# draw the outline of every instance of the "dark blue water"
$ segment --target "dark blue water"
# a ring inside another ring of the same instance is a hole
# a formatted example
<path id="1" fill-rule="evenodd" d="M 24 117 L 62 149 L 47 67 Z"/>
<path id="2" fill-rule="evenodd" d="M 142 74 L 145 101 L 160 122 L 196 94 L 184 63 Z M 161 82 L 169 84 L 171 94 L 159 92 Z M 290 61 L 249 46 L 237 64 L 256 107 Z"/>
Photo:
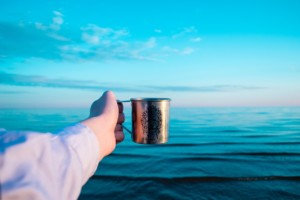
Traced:
<path id="1" fill-rule="evenodd" d="M 132 143 L 128 134 L 124 142 L 117 147 L 113 154 L 105 158 L 100 164 L 96 173 L 84 187 L 81 194 L 80 199 L 300 199 L 300 107 L 295 107 L 283 108 L 171 108 L 170 141 L 164 145 L 143 145 Z M 0 110 L 0 126 L 9 129 L 22 129 L 44 131 L 52 131 L 73 122 L 83 119 L 87 116 L 88 109 L 67 109 L 61 110 L 46 109 L 42 110 Z M 127 119 L 126 125 L 130 127 L 129 113 Z"/>

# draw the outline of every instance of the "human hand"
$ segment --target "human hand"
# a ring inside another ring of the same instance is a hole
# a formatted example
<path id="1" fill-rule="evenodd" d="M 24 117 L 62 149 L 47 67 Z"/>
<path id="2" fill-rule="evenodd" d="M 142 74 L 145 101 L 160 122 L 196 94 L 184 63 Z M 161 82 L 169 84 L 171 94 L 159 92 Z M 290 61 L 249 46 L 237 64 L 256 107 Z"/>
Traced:
<path id="1" fill-rule="evenodd" d="M 97 100 L 92 103 L 90 110 L 90 114 L 89 118 L 81 122 L 83 124 L 87 126 L 92 129 L 96 136 L 98 140 L 100 149 L 100 159 L 103 157 L 108 155 L 115 149 L 116 143 L 122 142 L 124 138 L 124 134 L 123 130 L 122 125 L 125 119 L 123 111 L 123 103 L 117 103 L 115 96 L 111 91 L 107 91 Z"/>

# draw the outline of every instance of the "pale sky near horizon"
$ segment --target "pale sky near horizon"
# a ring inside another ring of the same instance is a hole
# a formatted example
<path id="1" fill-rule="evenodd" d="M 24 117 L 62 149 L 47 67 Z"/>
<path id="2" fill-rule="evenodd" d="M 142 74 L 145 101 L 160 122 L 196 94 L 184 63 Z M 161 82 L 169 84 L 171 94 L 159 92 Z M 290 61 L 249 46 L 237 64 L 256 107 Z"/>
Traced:
<path id="1" fill-rule="evenodd" d="M 172 105 L 177 106 L 300 106 L 300 0 L 255 0 L 251 1 L 225 0 L 200 1 L 192 0 L 165 1 L 151 0 L 140 1 L 136 0 L 67 1 L 63 0 L 45 1 L 6 1 L 0 0 L 0 108 L 14 107 L 18 108 L 51 107 L 86 107 L 105 90 L 113 90 L 119 99 L 128 99 L 132 97 L 172 97 Z"/>

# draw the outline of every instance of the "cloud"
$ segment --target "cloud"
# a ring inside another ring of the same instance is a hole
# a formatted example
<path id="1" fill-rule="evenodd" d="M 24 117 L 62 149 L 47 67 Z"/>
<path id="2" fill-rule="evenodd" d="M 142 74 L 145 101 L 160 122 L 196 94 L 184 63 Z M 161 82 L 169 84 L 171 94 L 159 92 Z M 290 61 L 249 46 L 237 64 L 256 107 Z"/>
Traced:
<path id="1" fill-rule="evenodd" d="M 175 39 L 185 39 L 189 41 L 194 43 L 198 43 L 198 42 L 202 41 L 202 39 L 198 34 L 198 30 L 193 26 L 185 28 L 183 30 L 173 35 L 172 36 L 173 41 Z"/>
<path id="2" fill-rule="evenodd" d="M 123 36 L 129 35 L 129 33 L 126 29 L 122 29 L 116 30 L 111 28 L 103 27 L 98 26 L 94 24 L 89 24 L 86 26 L 81 28 L 81 30 L 86 31 L 84 32 L 89 32 L 98 36 L 105 37 L 103 36 L 108 36 L 115 39 L 120 37 Z"/>
<path id="3" fill-rule="evenodd" d="M 42 31 L 46 31 L 48 30 L 47 34 L 48 36 L 57 40 L 64 41 L 69 41 L 70 39 L 59 34 L 59 30 L 60 30 L 62 25 L 64 21 L 63 18 L 63 14 L 57 11 L 53 11 L 54 17 L 52 19 L 52 23 L 48 26 L 43 25 L 42 23 L 38 23 L 39 25 L 36 24 L 36 28 L 42 30 Z"/>
<path id="4" fill-rule="evenodd" d="M 147 88 L 149 88 L 160 91 L 177 92 L 231 92 L 243 90 L 252 90 L 263 89 L 263 87 L 255 86 L 250 86 L 232 85 L 214 85 L 210 86 L 147 86 Z"/>
<path id="5" fill-rule="evenodd" d="M 90 36 L 84 38 L 86 43 L 82 44 L 78 44 L 64 45 L 60 47 L 61 53 L 65 60 L 77 60 L 82 59 L 87 60 L 111 60 L 115 59 L 124 60 L 147 60 L 158 61 L 152 53 L 152 49 L 156 47 L 156 38 L 150 38 L 145 41 L 138 41 L 130 43 L 122 40 L 107 40 L 109 39 L 103 40 L 95 36 Z"/>
<path id="6" fill-rule="evenodd" d="M 99 40 L 99 36 L 93 35 L 86 33 L 82 33 L 82 40 L 87 43 L 94 45 L 95 45 L 99 44 L 100 38 Z"/>
<path id="7" fill-rule="evenodd" d="M 129 36 L 129 32 L 125 29 L 119 29 L 117 30 L 110 28 L 99 27 L 98 25 L 90 24 L 86 27 L 82 27 L 82 39 L 85 44 L 80 47 L 80 52 L 83 52 L 91 58 L 96 58 L 115 59 L 113 58 L 122 59 L 149 60 L 156 60 L 149 51 L 157 46 L 157 42 L 156 38 L 152 37 L 145 41 L 134 41 L 128 42 L 123 38 Z M 71 46 L 71 54 L 74 54 L 74 50 Z M 70 51 L 65 53 L 68 54 Z M 79 47 L 78 45 L 75 46 Z"/>
<path id="8" fill-rule="evenodd" d="M 52 23 L 48 26 L 45 25 L 39 22 L 37 22 L 35 23 L 35 27 L 40 30 L 44 30 L 42 31 L 48 30 L 57 31 L 61 29 L 61 26 L 63 23 L 64 22 L 62 13 L 61 13 L 57 11 L 53 11 L 54 17 L 52 19 Z"/>
<path id="9" fill-rule="evenodd" d="M 172 39 L 176 39 L 181 37 L 185 37 L 184 36 L 198 33 L 198 30 L 193 26 L 189 27 L 184 28 L 182 31 L 181 31 L 177 33 L 172 35 Z"/>
<path id="10" fill-rule="evenodd" d="M 43 30 L 44 31 L 48 29 L 48 27 L 39 22 L 36 22 L 35 25 L 36 29 Z"/>
<path id="11" fill-rule="evenodd" d="M 58 11 L 54 11 L 52 12 L 56 15 L 54 16 L 62 16 L 64 15 L 60 12 Z"/>
<path id="12" fill-rule="evenodd" d="M 70 30 L 64 27 L 64 14 L 58 11 L 53 11 L 52 21 L 48 24 L 37 22 L 33 23 L 29 22 L 23 22 L 19 24 L 14 24 L 7 22 L 0 22 L 0 62 L 4 62 L 10 59 L 15 58 L 22 60 L 33 58 L 39 58 L 59 61 L 64 60 L 74 62 L 81 61 L 122 60 L 137 60 L 160 61 L 166 58 L 166 51 L 168 56 L 177 55 L 189 55 L 196 50 L 191 47 L 170 48 L 166 50 L 164 47 L 166 43 L 173 43 L 172 38 L 149 37 L 142 40 L 132 38 L 130 32 L 125 28 L 116 29 L 109 27 L 104 27 L 94 24 L 88 24 L 77 29 Z M 196 27 L 188 27 L 178 34 L 173 36 L 173 38 L 179 38 L 186 34 L 192 34 L 197 32 Z M 156 29 L 155 32 L 160 33 L 161 29 Z"/>
<path id="13" fill-rule="evenodd" d="M 55 33 L 49 33 L 48 36 L 56 40 L 61 41 L 70 41 L 70 39 Z"/>
<path id="14" fill-rule="evenodd" d="M 87 43 L 97 45 L 101 42 L 100 41 L 107 44 L 107 43 L 118 39 L 124 36 L 130 35 L 126 29 L 115 30 L 111 28 L 100 27 L 94 24 L 89 24 L 86 26 L 81 28 L 82 32 L 82 40 Z"/>
<path id="15" fill-rule="evenodd" d="M 147 52 L 156 46 L 156 38 L 150 38 L 144 41 L 127 41 L 123 38 L 130 34 L 124 29 L 117 30 L 109 28 L 105 28 L 94 25 L 88 25 L 87 27 L 83 27 L 79 32 L 82 36 L 77 38 L 78 34 L 66 37 L 61 34 L 58 30 L 54 30 L 42 24 L 28 24 L 25 26 L 21 26 L 9 23 L 0 22 L 0 61 L 4 61 L 13 58 L 19 58 L 23 59 L 32 58 L 40 58 L 52 60 L 66 60 L 74 62 L 74 61 L 95 60 L 118 59 L 150 60 L 154 60 L 151 56 L 151 52 Z"/>
<path id="16" fill-rule="evenodd" d="M 193 53 L 194 51 L 195 53 L 195 49 L 190 47 L 188 47 L 181 49 L 173 48 L 168 46 L 164 46 L 163 49 L 165 52 L 170 53 L 174 53 L 180 55 L 189 55 Z"/>
<path id="17" fill-rule="evenodd" d="M 53 11 L 54 15 L 55 15 L 52 20 L 54 22 L 51 24 L 59 26 L 63 24 L 63 14 L 57 11 Z"/>
<path id="18" fill-rule="evenodd" d="M 149 49 L 147 48 L 153 48 L 157 45 L 157 41 L 156 38 L 152 37 L 149 39 L 149 40 L 144 43 L 145 48 Z"/>
<path id="19" fill-rule="evenodd" d="M 153 86 L 141 85 L 137 86 L 135 85 L 127 86 L 121 85 L 117 85 L 110 83 L 103 83 L 91 81 L 74 80 L 66 79 L 56 79 L 48 78 L 44 76 L 24 75 L 0 72 L 0 84 L 4 85 L 23 86 L 37 87 L 60 88 L 74 89 L 87 90 L 92 90 L 96 91 L 103 90 L 110 90 L 118 92 L 140 92 L 147 93 L 170 92 L 233 92 L 243 90 L 252 90 L 263 89 L 263 87 L 255 86 L 227 85 L 198 86 L 179 86 L 181 85 L 173 86 Z M 9 94 L 8 90 L 7 92 L 1 94 Z"/>
<path id="20" fill-rule="evenodd" d="M 195 50 L 195 49 L 188 47 L 186 48 L 184 48 L 181 52 L 182 55 L 187 55 L 192 54 Z"/>
<path id="21" fill-rule="evenodd" d="M 155 29 L 154 32 L 158 33 L 162 33 L 162 30 L 160 29 Z"/>
<path id="22" fill-rule="evenodd" d="M 49 33 L 41 30 L 37 29 L 34 25 L 30 24 L 24 27 L 9 23 L 0 22 L 0 54 L 2 58 L 2 62 L 11 58 L 30 58 L 35 57 L 47 59 L 56 60 L 61 59 L 61 54 L 59 46 L 66 45 L 68 41 L 62 40 L 49 35 Z"/>
<path id="23" fill-rule="evenodd" d="M 194 42 L 198 42 L 202 41 L 202 38 L 198 37 L 193 37 L 195 38 L 191 38 L 190 41 Z"/>
<path id="24" fill-rule="evenodd" d="M 111 90 L 125 92 L 141 92 L 141 90 L 140 89 L 130 88 L 119 86 L 118 87 L 105 83 L 101 83 L 90 81 L 75 80 L 61 79 L 54 79 L 48 78 L 44 76 L 24 75 L 1 72 L 0 73 L 0 84 L 5 85 L 21 86 L 40 87 L 57 88 L 80 89 L 97 90 L 95 91 L 104 90 Z"/>

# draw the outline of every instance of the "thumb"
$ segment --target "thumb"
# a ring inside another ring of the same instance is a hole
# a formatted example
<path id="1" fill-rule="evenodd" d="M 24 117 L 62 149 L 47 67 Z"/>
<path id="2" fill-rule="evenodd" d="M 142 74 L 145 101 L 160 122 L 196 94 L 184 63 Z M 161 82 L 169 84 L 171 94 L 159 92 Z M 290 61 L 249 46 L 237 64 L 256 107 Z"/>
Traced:
<path id="1" fill-rule="evenodd" d="M 102 96 L 92 104 L 90 111 L 90 117 L 95 117 L 103 114 L 113 122 L 117 122 L 118 112 L 118 108 L 116 99 L 114 93 L 110 91 L 105 91 Z"/>
<path id="2" fill-rule="evenodd" d="M 116 98 L 113 92 L 109 91 L 105 91 L 107 92 L 104 92 L 100 99 L 98 100 L 100 105 L 99 108 L 100 113 L 98 113 L 102 115 L 106 118 L 110 120 L 114 127 L 113 128 L 116 126 L 118 117 L 118 107 Z"/>

